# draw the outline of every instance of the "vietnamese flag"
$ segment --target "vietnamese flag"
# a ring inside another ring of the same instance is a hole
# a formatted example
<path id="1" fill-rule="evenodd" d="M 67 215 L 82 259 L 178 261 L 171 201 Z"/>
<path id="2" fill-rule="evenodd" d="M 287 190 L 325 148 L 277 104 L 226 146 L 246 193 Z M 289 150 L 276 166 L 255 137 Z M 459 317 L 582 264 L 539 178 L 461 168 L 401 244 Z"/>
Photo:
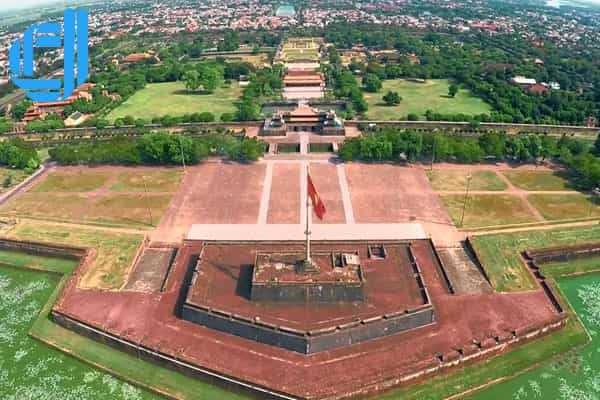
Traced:
<path id="1" fill-rule="evenodd" d="M 310 174 L 307 175 L 308 185 L 308 194 L 312 202 L 313 208 L 315 213 L 320 220 L 323 220 L 324 215 L 326 211 L 325 205 L 318 194 L 311 178 Z"/>

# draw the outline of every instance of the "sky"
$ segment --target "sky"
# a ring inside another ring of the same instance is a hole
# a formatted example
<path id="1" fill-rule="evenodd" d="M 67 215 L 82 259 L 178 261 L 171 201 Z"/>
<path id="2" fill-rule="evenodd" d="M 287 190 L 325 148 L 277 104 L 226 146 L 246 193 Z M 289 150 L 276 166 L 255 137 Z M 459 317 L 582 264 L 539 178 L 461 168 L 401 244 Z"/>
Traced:
<path id="1" fill-rule="evenodd" d="M 0 0 L 0 5 L 1 3 L 3 9 L 10 10 L 22 8 L 26 8 L 34 6 L 47 4 L 50 3 L 60 3 L 60 0 Z"/>

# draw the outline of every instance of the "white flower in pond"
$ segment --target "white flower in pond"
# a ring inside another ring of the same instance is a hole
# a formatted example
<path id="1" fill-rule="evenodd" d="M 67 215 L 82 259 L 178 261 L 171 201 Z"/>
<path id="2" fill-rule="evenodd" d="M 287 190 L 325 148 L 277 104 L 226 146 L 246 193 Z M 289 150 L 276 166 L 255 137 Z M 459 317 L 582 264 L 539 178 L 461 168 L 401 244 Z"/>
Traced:
<path id="1" fill-rule="evenodd" d="M 529 383 L 529 386 L 533 393 L 535 398 L 541 398 L 542 394 L 541 388 L 540 384 L 536 381 L 531 380 L 527 383 Z"/>
<path id="2" fill-rule="evenodd" d="M 560 398 L 564 400 L 597 400 L 597 397 L 591 393 L 588 393 L 587 391 L 576 388 L 569 385 L 564 378 L 561 378 L 560 382 L 559 390 Z"/>
<path id="3" fill-rule="evenodd" d="M 526 397 L 526 391 L 524 387 L 522 385 L 515 393 L 513 396 L 513 398 L 514 400 L 518 400 L 525 399 Z"/>
<path id="4" fill-rule="evenodd" d="M 584 312 L 583 318 L 592 325 L 595 326 L 600 327 L 600 282 L 584 285 L 578 290 L 578 295 L 582 302 L 584 306 Z"/>
<path id="5" fill-rule="evenodd" d="M 111 394 L 113 394 L 118 390 L 119 382 L 118 380 L 110 375 L 105 374 L 102 379 L 103 384 L 108 388 Z"/>
<path id="6" fill-rule="evenodd" d="M 101 374 L 97 371 L 89 371 L 91 372 L 86 372 L 83 379 L 84 383 L 90 383 L 96 380 L 100 377 Z"/>
<path id="7" fill-rule="evenodd" d="M 142 399 L 141 392 L 140 390 L 131 385 L 127 383 L 123 383 L 121 387 L 121 394 L 123 399 L 126 400 L 140 400 Z"/>
<path id="8" fill-rule="evenodd" d="M 25 350 L 21 349 L 17 351 L 14 356 L 15 361 L 18 362 L 25 356 L 29 353 Z"/>

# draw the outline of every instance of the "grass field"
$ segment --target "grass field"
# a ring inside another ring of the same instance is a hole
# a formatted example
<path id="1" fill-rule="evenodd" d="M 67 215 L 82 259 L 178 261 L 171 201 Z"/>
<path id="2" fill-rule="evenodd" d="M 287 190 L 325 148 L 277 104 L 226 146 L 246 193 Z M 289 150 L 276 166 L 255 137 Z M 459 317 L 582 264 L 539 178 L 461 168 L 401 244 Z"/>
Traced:
<path id="1" fill-rule="evenodd" d="M 215 60 L 218 58 L 223 58 L 230 62 L 246 62 L 252 64 L 258 68 L 262 68 L 266 63 L 268 66 L 269 60 L 269 55 L 265 53 L 261 53 L 259 54 L 231 55 L 208 56 L 203 56 L 198 59 L 194 59 L 194 61 L 199 60 Z"/>
<path id="2" fill-rule="evenodd" d="M 535 217 L 527 206 L 519 197 L 505 194 L 490 194 L 474 195 L 472 194 L 468 196 L 463 225 L 460 227 L 460 223 L 465 196 L 461 195 L 442 195 L 441 198 L 456 226 L 462 228 L 474 228 L 487 226 L 506 225 L 532 222 L 536 221 Z"/>
<path id="3" fill-rule="evenodd" d="M 236 82 L 228 87 L 220 87 L 211 94 L 193 93 L 188 93 L 182 81 L 165 83 L 148 84 L 145 88 L 137 92 L 118 107 L 108 114 L 107 118 L 112 121 L 120 117 L 131 116 L 148 120 L 168 114 L 172 116 L 179 116 L 188 113 L 212 112 L 218 120 L 223 113 L 232 113 L 236 112 L 235 102 L 240 98 L 241 90 Z"/>
<path id="4" fill-rule="evenodd" d="M 535 281 L 527 270 L 519 254 L 526 249 L 539 249 L 552 246 L 573 245 L 600 241 L 600 225 L 581 228 L 546 230 L 476 236 L 473 240 L 473 244 L 484 267 L 495 289 L 501 292 L 509 292 L 527 290 L 535 288 Z"/>
<path id="5" fill-rule="evenodd" d="M 65 227 L 33 222 L 20 222 L 5 235 L 13 239 L 36 241 L 46 243 L 68 245 L 96 249 L 96 254 L 90 266 L 79 282 L 79 286 L 83 288 L 109 290 L 116 290 L 122 287 L 126 281 L 135 254 L 143 239 L 142 235 L 102 232 L 92 229 Z"/>
<path id="6" fill-rule="evenodd" d="M 502 174 L 507 177 L 512 184 L 519 188 L 530 191 L 556 191 L 573 190 L 569 186 L 568 182 L 562 174 L 549 171 L 514 170 L 516 171 L 502 171 Z"/>
<path id="7" fill-rule="evenodd" d="M 97 168 L 80 168 L 57 169 L 51 172 L 28 192 L 19 195 L 0 208 L 0 214 L 5 216 L 28 217 L 59 221 L 89 223 L 107 225 L 144 227 L 157 225 L 179 184 L 181 177 L 181 170 L 176 168 L 127 168 L 123 167 Z"/>
<path id="8" fill-rule="evenodd" d="M 501 191 L 506 189 L 507 185 L 492 171 L 476 171 L 472 172 L 465 170 L 441 169 L 435 169 L 432 171 L 427 171 L 427 175 L 434 191 L 460 191 L 466 189 L 467 181 L 467 177 L 470 173 L 472 177 L 470 185 L 471 190 Z"/>
<path id="9" fill-rule="evenodd" d="M 527 197 L 529 201 L 542 215 L 546 220 L 557 220 L 596 217 L 600 217 L 600 205 L 594 204 L 591 197 L 583 194 L 534 194 Z"/>
<path id="10" fill-rule="evenodd" d="M 454 114 L 461 113 L 474 115 L 491 112 L 490 106 L 482 100 L 471 95 L 469 91 L 461 89 L 454 98 L 448 97 L 449 80 L 429 80 L 424 83 L 419 83 L 402 80 L 384 80 L 382 89 L 377 93 L 364 93 L 365 99 L 368 103 L 369 107 L 366 118 L 374 120 L 397 120 L 406 119 L 407 114 L 416 114 L 422 117 L 428 109 L 444 114 Z M 389 90 L 398 92 L 403 99 L 398 106 L 386 106 L 382 98 Z"/>

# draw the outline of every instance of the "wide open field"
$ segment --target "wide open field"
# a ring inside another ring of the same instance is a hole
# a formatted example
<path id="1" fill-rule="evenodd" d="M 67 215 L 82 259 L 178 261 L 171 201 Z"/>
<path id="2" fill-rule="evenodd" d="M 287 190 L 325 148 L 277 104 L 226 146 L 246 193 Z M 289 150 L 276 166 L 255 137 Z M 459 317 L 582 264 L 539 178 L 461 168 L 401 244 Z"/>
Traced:
<path id="1" fill-rule="evenodd" d="M 600 217 L 600 205 L 594 202 L 590 196 L 582 194 L 534 194 L 528 196 L 528 200 L 542 215 L 547 220 L 559 220 L 585 218 Z"/>
<path id="2" fill-rule="evenodd" d="M 368 102 L 369 108 L 367 112 L 367 118 L 373 120 L 397 120 L 406 119 L 407 114 L 418 114 L 422 119 L 427 109 L 444 114 L 454 114 L 461 113 L 475 115 L 491 112 L 491 107 L 482 100 L 472 95 L 469 91 L 461 89 L 454 98 L 448 97 L 449 80 L 429 80 L 424 83 L 417 83 L 398 79 L 383 81 L 383 88 L 377 93 L 364 93 L 365 100 Z M 389 90 L 398 92 L 403 99 L 399 106 L 386 106 L 382 98 Z"/>
<path id="3" fill-rule="evenodd" d="M 223 113 L 232 113 L 236 111 L 235 103 L 241 95 L 241 90 L 236 82 L 229 87 L 219 87 L 213 94 L 189 93 L 182 82 L 170 82 L 166 83 L 149 84 L 143 89 L 137 92 L 121 105 L 110 113 L 107 118 L 112 121 L 120 117 L 131 116 L 138 118 L 150 119 L 168 114 L 172 116 L 179 116 L 190 113 L 212 112 L 218 120 Z"/>
<path id="4" fill-rule="evenodd" d="M 435 169 L 432 171 L 427 171 L 427 175 L 430 181 L 432 188 L 436 191 L 455 191 L 466 190 L 468 176 L 471 175 L 470 190 L 497 191 L 505 190 L 507 186 L 497 175 L 494 171 L 484 170 L 474 171 L 450 169 Z"/>
<path id="5" fill-rule="evenodd" d="M 466 207 L 463 225 L 460 225 L 463 207 L 465 203 L 465 195 L 445 195 L 441 196 L 444 203 L 455 224 L 459 227 L 469 228 L 489 226 L 507 225 L 534 222 L 537 220 L 534 215 L 523 200 L 516 196 L 501 194 L 482 194 L 480 195 L 469 195 L 466 203 Z"/>
<path id="6" fill-rule="evenodd" d="M 168 205 L 173 194 L 177 190 L 181 176 L 181 170 L 176 168 L 145 168 L 109 167 L 90 168 L 86 167 L 62 167 L 50 171 L 41 181 L 28 191 L 12 199 L 0 208 L 0 215 L 22 217 L 71 222 L 124 226 L 135 226 L 144 227 L 157 225 Z"/>
<path id="7" fill-rule="evenodd" d="M 516 170 L 512 171 L 502 171 L 502 174 L 515 186 L 521 189 L 531 191 L 560 191 L 573 190 L 569 186 L 567 179 L 560 172 L 528 170 Z"/>

